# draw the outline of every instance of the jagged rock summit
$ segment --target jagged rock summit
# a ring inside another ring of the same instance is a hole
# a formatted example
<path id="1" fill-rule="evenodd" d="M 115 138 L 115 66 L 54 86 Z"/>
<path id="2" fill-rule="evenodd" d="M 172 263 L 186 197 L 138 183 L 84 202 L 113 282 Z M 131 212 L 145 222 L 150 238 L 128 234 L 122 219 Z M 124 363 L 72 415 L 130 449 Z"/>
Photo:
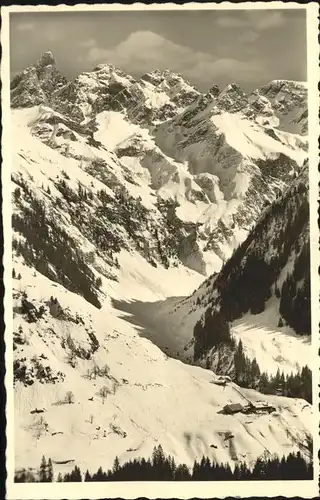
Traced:
<path id="1" fill-rule="evenodd" d="M 29 67 L 15 76 L 11 82 L 11 106 L 15 108 L 30 107 L 41 104 L 49 104 L 51 101 L 55 92 L 56 92 L 67 83 L 67 80 L 56 67 L 56 63 L 51 51 L 47 51 L 40 58 L 35 65 Z"/>
<path id="2" fill-rule="evenodd" d="M 49 50 L 44 53 L 38 61 L 36 65 L 38 67 L 43 67 L 56 65 L 56 62 L 54 57 L 52 51 Z"/>

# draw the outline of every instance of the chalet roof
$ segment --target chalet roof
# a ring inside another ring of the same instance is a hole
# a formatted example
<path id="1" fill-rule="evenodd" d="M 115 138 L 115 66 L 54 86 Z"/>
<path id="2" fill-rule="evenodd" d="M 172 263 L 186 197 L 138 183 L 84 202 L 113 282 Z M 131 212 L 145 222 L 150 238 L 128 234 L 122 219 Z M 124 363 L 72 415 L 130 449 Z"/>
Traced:
<path id="1" fill-rule="evenodd" d="M 244 408 L 242 404 L 240 403 L 230 403 L 224 406 L 225 411 L 226 410 L 235 411 L 239 411 L 243 409 Z"/>

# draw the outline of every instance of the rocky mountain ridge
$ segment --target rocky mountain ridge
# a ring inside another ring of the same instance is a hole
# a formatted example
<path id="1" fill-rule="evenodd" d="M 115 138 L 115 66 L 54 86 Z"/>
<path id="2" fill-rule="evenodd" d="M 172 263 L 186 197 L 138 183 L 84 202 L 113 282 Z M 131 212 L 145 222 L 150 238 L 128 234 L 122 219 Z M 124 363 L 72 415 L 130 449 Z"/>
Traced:
<path id="1" fill-rule="evenodd" d="M 140 196 L 147 191 L 175 204 L 175 219 L 179 225 L 192 227 L 192 232 L 184 232 L 178 244 L 188 251 L 183 257 L 184 264 L 204 275 L 217 270 L 247 234 L 265 204 L 272 202 L 291 180 L 306 156 L 307 141 L 305 136 L 284 132 L 274 126 L 277 119 L 269 102 L 262 111 L 252 97 L 247 97 L 236 83 L 221 91 L 215 85 L 205 94 L 201 94 L 179 75 L 166 71 L 153 71 L 136 80 L 110 64 L 100 64 L 92 72 L 82 73 L 72 82 L 67 82 L 57 69 L 52 53 L 46 53 L 35 66 L 29 68 L 13 78 L 11 95 L 13 108 L 28 108 L 41 104 L 30 123 L 32 133 L 46 144 L 79 161 L 83 168 L 88 168 L 88 158 L 105 156 L 106 149 L 114 160 Z M 296 93 L 306 96 L 306 89 L 298 83 L 296 87 L 288 85 L 284 86 L 293 92 L 292 102 L 297 102 Z M 269 113 L 271 118 L 262 124 L 261 118 Z M 55 91 L 51 91 L 50 82 L 56 82 Z M 108 178 L 114 177 L 110 164 Z M 274 103 L 279 93 L 272 92 Z M 301 112 L 305 104 L 301 96 Z"/>

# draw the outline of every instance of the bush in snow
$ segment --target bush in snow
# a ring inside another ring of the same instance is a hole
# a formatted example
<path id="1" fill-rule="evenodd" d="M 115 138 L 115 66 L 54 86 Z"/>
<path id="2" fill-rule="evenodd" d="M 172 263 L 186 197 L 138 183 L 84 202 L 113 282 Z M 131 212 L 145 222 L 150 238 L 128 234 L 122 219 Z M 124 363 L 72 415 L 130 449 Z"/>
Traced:
<path id="1" fill-rule="evenodd" d="M 64 381 L 65 374 L 60 371 L 56 372 L 48 365 L 44 365 L 42 361 L 46 358 L 42 356 L 38 357 L 34 356 L 29 360 L 25 357 L 20 358 L 14 360 L 13 368 L 14 372 L 14 382 L 20 382 L 26 386 L 33 385 L 37 379 L 40 383 L 52 383 L 52 384 Z"/>

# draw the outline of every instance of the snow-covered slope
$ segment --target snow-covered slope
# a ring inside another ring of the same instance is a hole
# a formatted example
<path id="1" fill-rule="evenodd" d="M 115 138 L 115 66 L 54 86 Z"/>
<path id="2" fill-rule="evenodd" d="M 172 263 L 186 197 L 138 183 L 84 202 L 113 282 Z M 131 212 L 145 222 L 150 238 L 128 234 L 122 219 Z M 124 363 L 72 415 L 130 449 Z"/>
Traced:
<path id="1" fill-rule="evenodd" d="M 242 242 L 266 204 L 272 202 L 281 191 L 291 182 L 293 174 L 298 171 L 307 155 L 307 141 L 305 136 L 293 134 L 277 128 L 279 122 L 270 103 L 265 105 L 269 110 L 270 119 L 265 119 L 266 109 L 259 109 L 255 96 L 246 96 L 237 84 L 231 84 L 221 92 L 217 90 L 198 97 L 186 110 L 170 120 L 156 126 L 154 132 L 157 145 L 168 155 L 174 157 L 176 161 L 184 162 L 211 201 L 211 205 L 198 219 L 202 223 L 200 231 L 208 241 L 206 248 L 214 248 L 217 255 L 224 261 L 230 256 L 235 246 Z"/>
<path id="2" fill-rule="evenodd" d="M 285 194 L 265 210 L 257 224 L 243 244 L 238 248 L 219 274 L 215 274 L 203 282 L 197 290 L 188 297 L 176 297 L 150 305 L 140 300 L 132 304 L 122 303 L 121 308 L 132 315 L 134 319 L 150 326 L 143 334 L 173 356 L 186 362 L 192 362 L 196 353 L 196 362 L 206 366 L 211 365 L 216 368 L 216 363 L 225 347 L 217 349 L 215 335 L 220 326 L 222 314 L 223 321 L 230 324 L 231 336 L 237 341 L 242 340 L 245 354 L 251 359 L 256 359 L 261 369 L 273 375 L 279 370 L 287 374 L 294 373 L 310 362 L 310 282 L 309 237 L 308 170 L 307 163 Z M 225 356 L 232 358 L 232 350 Z M 196 325 L 195 338 L 191 336 Z"/>
<path id="3" fill-rule="evenodd" d="M 88 202 L 88 214 L 92 211 L 96 193 L 103 187 L 112 200 L 113 192 L 98 180 L 82 170 L 76 160 L 64 156 L 35 139 L 24 126 L 21 112 L 15 112 L 20 140 L 16 145 L 13 162 L 14 199 L 14 319 L 16 424 L 16 467 L 37 466 L 42 455 L 51 456 L 56 463 L 72 459 L 83 468 L 94 470 L 102 463 L 111 463 L 116 452 L 122 461 L 142 453 L 147 456 L 158 441 L 180 461 L 190 463 L 204 453 L 221 461 L 234 460 L 238 457 L 253 460 L 265 451 L 282 454 L 289 450 L 303 448 L 312 417 L 311 407 L 304 402 L 278 398 L 266 398 L 253 391 L 240 390 L 249 400 L 269 399 L 278 410 L 272 415 L 255 415 L 249 421 L 246 415 L 226 416 L 218 413 L 226 403 L 244 400 L 234 385 L 224 388 L 211 383 L 214 379 L 213 373 L 166 357 L 155 345 L 139 336 L 140 327 L 120 312 L 117 303 L 135 297 L 141 300 L 162 300 L 168 296 L 191 292 L 200 282 L 200 276 L 184 268 L 156 269 L 136 251 L 120 252 L 118 260 L 120 270 L 116 281 L 108 274 L 115 271 L 108 254 L 98 250 L 75 221 L 76 213 L 71 209 L 78 199 L 66 201 L 55 184 L 57 176 L 63 178 L 63 171 L 68 171 L 69 198 L 76 190 L 77 182 L 89 194 L 81 210 L 82 221 L 85 216 L 84 206 Z M 67 255 L 69 267 L 75 258 L 78 267 L 67 270 L 61 258 L 61 247 Z M 232 447 L 223 440 L 228 431 L 234 435 Z M 172 413 L 167 411 L 168 404 L 185 410 Z M 70 238 L 63 248 L 64 229 Z M 64 470 L 65 466 L 55 463 L 55 471 Z M 286 429 L 292 427 L 294 418 L 294 430 L 288 434 Z M 37 237 L 41 238 L 41 247 L 37 246 Z M 114 451 L 106 455 L 106 447 Z M 44 413 L 30 413 L 37 409 Z"/>
<path id="4" fill-rule="evenodd" d="M 190 464 L 204 454 L 223 462 L 235 463 L 237 459 L 250 462 L 264 453 L 281 454 L 293 449 L 307 452 L 305 446 L 312 420 L 312 409 L 305 401 L 263 396 L 254 391 L 240 389 L 232 384 L 224 388 L 214 384 L 215 377 L 212 372 L 186 365 L 167 357 L 152 343 L 139 337 L 137 330 L 130 322 L 120 318 L 107 300 L 100 312 L 83 299 L 49 280 L 16 260 L 14 264 L 17 273 L 21 273 L 21 280 L 14 279 L 15 333 L 15 405 L 16 467 L 37 467 L 43 454 L 52 458 L 56 472 L 63 471 L 77 463 L 83 469 L 96 470 L 100 465 L 111 466 L 115 455 L 124 461 L 136 456 L 149 456 L 154 445 L 160 442 L 166 451 L 173 454 L 177 460 Z M 226 403 L 254 401 L 264 399 L 277 409 L 272 415 L 259 414 L 227 416 L 219 413 Z M 234 435 L 231 443 L 225 436 Z M 68 465 L 60 464 L 69 460 Z"/>

